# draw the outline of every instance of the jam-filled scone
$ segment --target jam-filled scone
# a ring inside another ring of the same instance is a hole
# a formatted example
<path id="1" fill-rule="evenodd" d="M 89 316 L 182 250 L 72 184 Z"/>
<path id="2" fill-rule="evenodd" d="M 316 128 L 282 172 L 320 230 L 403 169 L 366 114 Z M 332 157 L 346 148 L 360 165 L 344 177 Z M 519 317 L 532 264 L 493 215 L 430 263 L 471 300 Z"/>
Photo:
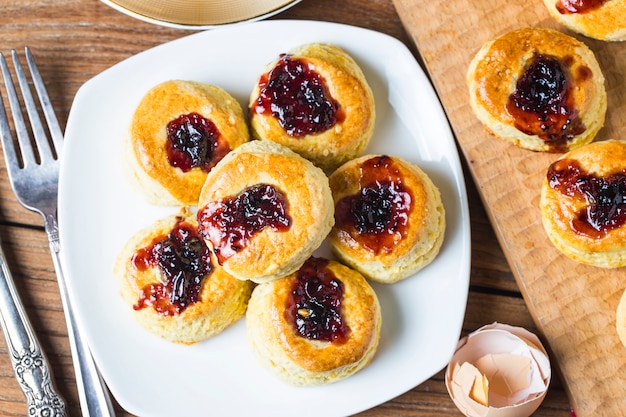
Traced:
<path id="1" fill-rule="evenodd" d="M 590 144 L 567 153 L 550 165 L 541 189 L 540 208 L 544 228 L 555 247 L 570 258 L 581 263 L 610 268 L 626 266 L 626 141 L 608 140 Z"/>
<path id="2" fill-rule="evenodd" d="M 335 224 L 329 236 L 329 242 L 332 252 L 345 263 L 358 271 L 371 280 L 384 283 L 392 283 L 408 277 L 431 263 L 440 251 L 445 233 L 445 212 L 439 191 L 427 174 L 417 166 L 396 156 L 378 155 L 366 155 L 348 162 L 336 170 L 329 178 L 335 204 Z"/>
<path id="3" fill-rule="evenodd" d="M 522 148 L 541 152 L 564 152 L 591 142 L 604 123 L 607 104 L 604 76 L 594 54 L 586 45 L 574 38 L 554 30 L 541 28 L 524 28 L 509 32 L 484 44 L 472 60 L 467 73 L 467 80 L 471 106 L 475 114 L 489 132 Z"/>
<path id="4" fill-rule="evenodd" d="M 592 38 L 608 41 L 622 41 L 626 39 L 626 0 L 544 0 L 545 5 L 553 18 L 570 29 L 576 32 Z"/>
<path id="5" fill-rule="evenodd" d="M 134 319 L 146 330 L 168 341 L 184 344 L 196 343 L 216 335 L 243 317 L 253 287 L 252 283 L 239 280 L 233 277 L 211 261 L 210 251 L 198 233 L 195 215 L 184 211 L 180 213 L 157 221 L 151 226 L 138 232 L 130 238 L 116 259 L 114 271 L 122 298 L 131 307 Z"/>
<path id="6" fill-rule="evenodd" d="M 125 143 L 123 154 L 129 179 L 149 202 L 159 205 L 196 205 L 200 190 L 210 169 L 227 153 L 249 139 L 248 127 L 241 106 L 228 92 L 217 86 L 192 81 L 172 80 L 154 86 L 142 98 L 133 115 L 129 136 Z"/>
<path id="7" fill-rule="evenodd" d="M 198 218 L 201 232 L 213 250 L 219 263 L 230 273 L 240 279 L 249 280 L 259 283 L 285 276 L 297 270 L 323 242 L 334 222 L 334 212 L 332 196 L 328 183 L 328 179 L 322 170 L 288 148 L 273 142 L 254 140 L 242 145 L 227 155 L 209 174 L 201 193 L 198 205 Z"/>
<path id="8" fill-rule="evenodd" d="M 311 258 L 298 271 L 287 277 L 257 286 L 253 292 L 246 316 L 246 326 L 249 342 L 253 352 L 262 365 L 283 381 L 296 386 L 327 384 L 341 380 L 355 373 L 371 363 L 377 349 L 380 337 L 381 313 L 379 302 L 375 293 L 361 274 L 339 263 L 321 258 Z"/>
<path id="9" fill-rule="evenodd" d="M 259 139 L 273 141 L 289 147 L 325 170 L 332 170 L 348 160 L 361 154 L 368 144 L 373 132 L 375 121 L 375 108 L 373 94 L 358 64 L 342 49 L 332 44 L 313 43 L 300 46 L 284 54 L 268 65 L 256 83 L 250 96 L 249 113 L 252 136 Z"/>

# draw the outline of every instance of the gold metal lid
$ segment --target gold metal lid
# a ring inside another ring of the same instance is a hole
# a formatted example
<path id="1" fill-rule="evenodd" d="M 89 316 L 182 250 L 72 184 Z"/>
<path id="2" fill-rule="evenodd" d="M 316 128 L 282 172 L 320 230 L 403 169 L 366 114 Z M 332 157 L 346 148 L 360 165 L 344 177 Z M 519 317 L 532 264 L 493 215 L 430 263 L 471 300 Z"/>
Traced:
<path id="1" fill-rule="evenodd" d="M 302 0 L 102 0 L 102 2 L 128 15 L 147 22 L 173 27 L 193 29 L 204 28 L 210 28 L 228 24 L 261 19 L 278 13 L 296 4 Z"/>

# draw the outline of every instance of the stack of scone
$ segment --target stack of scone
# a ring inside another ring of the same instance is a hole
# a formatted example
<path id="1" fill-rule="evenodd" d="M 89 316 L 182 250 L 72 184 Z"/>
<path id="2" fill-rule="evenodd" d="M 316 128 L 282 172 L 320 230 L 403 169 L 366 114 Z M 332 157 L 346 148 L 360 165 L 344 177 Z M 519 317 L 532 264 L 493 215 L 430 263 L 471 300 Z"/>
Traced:
<path id="1" fill-rule="evenodd" d="M 420 168 L 401 158 L 384 155 L 361 156 L 374 133 L 375 109 L 373 94 L 359 66 L 344 50 L 329 44 L 306 44 L 284 54 L 264 68 L 250 94 L 248 120 L 231 96 L 216 87 L 189 81 L 170 81 L 154 88 L 144 97 L 136 111 L 127 150 L 131 177 L 149 192 L 143 194 L 154 203 L 197 207 L 193 216 L 185 209 L 177 216 L 162 220 L 133 237 L 118 257 L 115 271 L 123 296 L 144 328 L 170 340 L 189 344 L 215 335 L 245 314 L 249 342 L 259 361 L 281 379 L 293 385 L 327 384 L 348 377 L 371 363 L 379 344 L 382 316 L 378 299 L 368 280 L 391 283 L 411 276 L 431 262 L 440 250 L 445 230 L 445 215 L 438 189 Z M 313 255 L 327 241 L 340 262 Z M 248 139 L 248 125 L 253 139 Z"/>

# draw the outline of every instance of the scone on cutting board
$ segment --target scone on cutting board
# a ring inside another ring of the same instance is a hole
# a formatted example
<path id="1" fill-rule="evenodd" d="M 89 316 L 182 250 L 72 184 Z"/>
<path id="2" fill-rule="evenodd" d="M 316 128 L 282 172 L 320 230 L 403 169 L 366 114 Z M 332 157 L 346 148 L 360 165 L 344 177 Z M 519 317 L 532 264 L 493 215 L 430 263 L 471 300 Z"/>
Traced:
<path id="1" fill-rule="evenodd" d="M 397 156 L 381 155 L 366 155 L 347 162 L 335 171 L 329 178 L 335 204 L 335 223 L 328 240 L 332 251 L 341 261 L 357 270 L 369 279 L 383 283 L 393 283 L 411 276 L 432 262 L 438 254 L 443 243 L 446 225 L 445 211 L 439 190 L 428 175 L 418 166 Z"/>
<path id="2" fill-rule="evenodd" d="M 291 274 L 300 267 L 323 242 L 334 222 L 334 206 L 327 177 L 321 169 L 288 148 L 274 142 L 254 140 L 240 146 L 225 157 L 210 172 L 202 189 L 198 204 L 198 218 L 200 230 L 207 243 L 213 250 L 218 262 L 226 271 L 240 279 L 261 283 Z"/>
<path id="3" fill-rule="evenodd" d="M 514 30 L 484 44 L 472 59 L 467 72 L 467 80 L 471 108 L 486 129 L 495 136 L 522 148 L 534 151 L 562 153 L 591 142 L 604 124 L 607 104 L 604 76 L 593 52 L 583 43 L 575 38 L 552 29 L 538 28 L 524 28 Z"/>
<path id="4" fill-rule="evenodd" d="M 249 103 L 249 116 L 252 136 L 257 139 L 271 141 L 287 146 L 326 171 L 331 171 L 343 163 L 361 154 L 368 144 L 373 133 L 376 114 L 373 93 L 360 67 L 347 52 L 335 45 L 323 43 L 313 43 L 300 46 L 282 54 L 262 71 L 251 93 Z"/>
<path id="5" fill-rule="evenodd" d="M 253 292 L 246 315 L 246 326 L 248 338 L 253 353 L 260 363 L 275 376 L 288 384 L 302 386 L 328 384 L 347 378 L 364 368 L 373 360 L 379 343 L 382 318 L 378 297 L 362 275 L 338 262 L 321 258 L 310 258 L 299 270 L 284 278 L 258 285 Z"/>
<path id="6" fill-rule="evenodd" d="M 546 7 L 551 16 L 557 21 L 573 31 L 584 35 L 593 38 L 606 41 L 622 41 L 626 39 L 626 0 L 543 0 Z"/>
<path id="7" fill-rule="evenodd" d="M 129 136 L 124 143 L 123 157 L 126 176 L 144 198 L 155 205 L 190 206 L 196 205 L 199 194 L 208 172 L 229 152 L 249 139 L 249 130 L 240 104 L 227 92 L 218 86 L 188 80 L 170 80 L 154 86 L 141 99 L 133 115 Z"/>
<path id="8" fill-rule="evenodd" d="M 608 140 L 592 143 L 569 152 L 551 164 L 547 170 L 541 189 L 540 207 L 543 226 L 551 242 L 564 254 L 577 262 L 607 268 L 616 268 L 626 266 L 626 141 Z"/>
<path id="9" fill-rule="evenodd" d="M 184 209 L 179 214 L 160 219 L 148 227 L 135 233 L 120 252 L 114 266 L 114 273 L 122 298 L 128 305 L 134 319 L 146 330 L 168 341 L 184 344 L 192 344 L 213 337 L 243 317 L 253 287 L 251 283 L 236 279 L 211 261 L 210 251 L 198 233 L 195 215 Z"/>

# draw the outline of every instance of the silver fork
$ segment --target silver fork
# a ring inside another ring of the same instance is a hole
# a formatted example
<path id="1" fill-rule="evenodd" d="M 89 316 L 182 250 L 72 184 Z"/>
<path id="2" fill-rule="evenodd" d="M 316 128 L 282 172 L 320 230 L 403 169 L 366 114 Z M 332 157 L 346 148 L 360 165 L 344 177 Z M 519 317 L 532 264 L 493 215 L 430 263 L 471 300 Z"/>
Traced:
<path id="1" fill-rule="evenodd" d="M 77 384 L 83 416 L 114 416 L 113 406 L 107 390 L 94 362 L 87 343 L 78 331 L 75 314 L 71 304 L 60 260 L 60 247 L 56 215 L 59 169 L 63 140 L 63 135 L 58 123 L 44 85 L 30 50 L 26 46 L 25 53 L 27 62 L 39 101 L 48 126 L 49 138 L 40 119 L 38 108 L 32 96 L 26 75 L 23 70 L 17 53 L 13 49 L 12 54 L 16 74 L 36 146 L 34 147 L 22 113 L 20 103 L 6 61 L 0 52 L 0 64 L 14 123 L 21 162 L 12 137 L 7 117 L 2 105 L 0 105 L 0 133 L 10 182 L 19 202 L 25 207 L 42 215 L 57 276 L 67 327 Z"/>

